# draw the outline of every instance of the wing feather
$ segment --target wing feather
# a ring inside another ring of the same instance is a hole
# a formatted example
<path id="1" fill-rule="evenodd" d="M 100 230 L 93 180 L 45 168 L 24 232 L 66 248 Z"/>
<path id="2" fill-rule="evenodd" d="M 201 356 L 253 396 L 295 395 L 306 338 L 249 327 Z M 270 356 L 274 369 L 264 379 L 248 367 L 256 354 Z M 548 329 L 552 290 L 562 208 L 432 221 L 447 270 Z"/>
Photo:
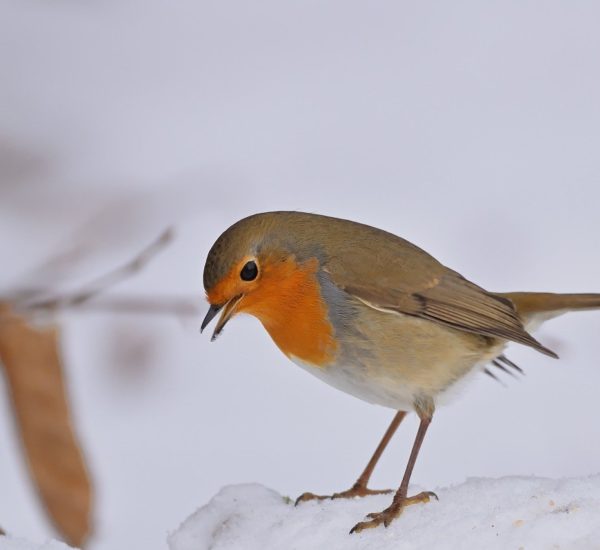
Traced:
<path id="1" fill-rule="evenodd" d="M 349 257 L 338 255 L 326 266 L 326 270 L 336 285 L 365 303 L 377 309 L 420 317 L 461 330 L 489 337 L 506 339 L 529 346 L 549 356 L 557 357 L 555 353 L 542 345 L 526 331 L 511 300 L 503 296 L 491 293 L 476 285 L 438 262 L 422 250 L 398 237 L 394 237 L 395 241 L 390 238 L 383 252 L 373 257 L 373 262 L 369 266 L 358 265 L 355 254 L 350 252 Z"/>

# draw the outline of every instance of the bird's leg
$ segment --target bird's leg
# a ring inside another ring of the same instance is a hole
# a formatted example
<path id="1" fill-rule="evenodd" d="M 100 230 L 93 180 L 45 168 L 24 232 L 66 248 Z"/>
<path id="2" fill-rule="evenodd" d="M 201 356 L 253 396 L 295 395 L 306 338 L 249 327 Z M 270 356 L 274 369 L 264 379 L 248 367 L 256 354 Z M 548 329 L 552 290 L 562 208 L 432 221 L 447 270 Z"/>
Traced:
<path id="1" fill-rule="evenodd" d="M 394 519 L 400 515 L 405 506 L 421 502 L 427 502 L 433 497 L 437 499 L 437 494 L 430 492 L 423 492 L 411 497 L 407 496 L 408 487 L 410 479 L 419 451 L 427 430 L 431 421 L 431 416 L 422 416 L 418 431 L 413 446 L 407 466 L 400 486 L 394 497 L 391 505 L 381 512 L 370 514 L 367 516 L 371 519 L 359 523 L 353 527 L 350 533 L 358 533 L 365 529 L 376 527 L 383 523 L 386 528 Z"/>
<path id="2" fill-rule="evenodd" d="M 296 500 L 296 505 L 302 502 L 315 499 L 331 499 L 346 498 L 363 497 L 369 495 L 387 493 L 391 493 L 392 489 L 384 490 L 373 490 L 367 488 L 368 482 L 377 463 L 386 447 L 396 431 L 401 422 L 406 415 L 406 411 L 398 411 L 389 426 L 366 467 L 352 487 L 348 490 L 330 495 L 316 495 L 310 492 L 304 493 Z"/>
<path id="3" fill-rule="evenodd" d="M 368 482 L 377 463 L 401 422 L 406 415 L 406 411 L 398 411 L 392 421 L 375 451 L 364 470 L 359 477 L 351 489 L 338 493 L 333 494 L 331 498 L 346 498 L 361 497 L 374 494 L 391 493 L 392 489 L 380 490 L 372 490 L 367 488 Z"/>

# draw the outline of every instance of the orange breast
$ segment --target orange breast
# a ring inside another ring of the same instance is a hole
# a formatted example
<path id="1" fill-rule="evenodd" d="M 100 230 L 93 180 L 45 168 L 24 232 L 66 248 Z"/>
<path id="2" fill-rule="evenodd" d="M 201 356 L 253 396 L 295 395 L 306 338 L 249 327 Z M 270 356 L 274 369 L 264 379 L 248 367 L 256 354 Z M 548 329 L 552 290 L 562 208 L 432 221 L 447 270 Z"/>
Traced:
<path id="1" fill-rule="evenodd" d="M 260 285 L 252 292 L 245 296 L 240 304 L 239 311 L 251 314 L 258 318 L 279 348 L 288 356 L 294 356 L 303 361 L 318 366 L 325 366 L 334 360 L 338 348 L 334 335 L 334 330 L 328 318 L 328 309 L 321 295 L 316 275 L 318 263 L 315 259 L 299 264 L 289 257 L 286 261 L 279 261 L 264 265 Z"/>

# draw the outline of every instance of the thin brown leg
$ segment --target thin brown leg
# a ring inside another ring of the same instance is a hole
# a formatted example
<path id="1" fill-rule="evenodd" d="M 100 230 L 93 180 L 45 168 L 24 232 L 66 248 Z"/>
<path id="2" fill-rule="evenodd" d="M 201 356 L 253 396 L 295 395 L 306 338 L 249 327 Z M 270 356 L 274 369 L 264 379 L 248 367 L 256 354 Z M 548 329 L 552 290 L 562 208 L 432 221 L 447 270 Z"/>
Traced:
<path id="1" fill-rule="evenodd" d="M 390 493 L 393 490 L 372 490 L 367 488 L 368 482 L 377 463 L 395 432 L 407 413 L 406 411 L 398 411 L 390 424 L 363 472 L 361 474 L 351 489 L 328 496 L 316 495 L 310 492 L 304 493 L 296 500 L 296 505 L 302 502 L 315 499 L 329 499 L 361 497 L 374 494 Z"/>
<path id="2" fill-rule="evenodd" d="M 438 499 L 434 492 L 423 492 L 411 497 L 407 497 L 408 486 L 415 463 L 420 449 L 431 420 L 430 416 L 422 417 L 419 427 L 408 462 L 401 484 L 393 499 L 392 504 L 382 512 L 367 515 L 371 520 L 358 523 L 353 527 L 350 533 L 357 533 L 365 529 L 376 527 L 382 523 L 387 527 L 391 521 L 400 515 L 404 507 L 408 505 L 420 502 L 428 502 L 432 496 Z"/>
<path id="3" fill-rule="evenodd" d="M 354 486 L 355 487 L 362 487 L 366 488 L 369 480 L 375 467 L 383 452 L 407 413 L 406 411 L 398 411 L 394 417 L 370 460 L 365 469 L 359 477 Z"/>

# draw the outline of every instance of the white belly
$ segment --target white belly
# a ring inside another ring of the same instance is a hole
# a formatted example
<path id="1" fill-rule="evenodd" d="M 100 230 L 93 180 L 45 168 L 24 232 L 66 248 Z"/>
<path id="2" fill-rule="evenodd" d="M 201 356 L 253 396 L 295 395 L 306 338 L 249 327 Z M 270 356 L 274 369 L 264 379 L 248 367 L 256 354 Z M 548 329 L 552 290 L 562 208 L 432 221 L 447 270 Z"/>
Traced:
<path id="1" fill-rule="evenodd" d="M 345 366 L 335 365 L 327 367 L 316 366 L 301 360 L 294 356 L 290 356 L 291 360 L 306 371 L 335 388 L 367 402 L 398 410 L 403 410 L 407 411 L 414 410 L 413 404 L 416 390 L 405 384 L 400 384 L 395 380 L 389 380 L 385 383 L 378 379 L 364 375 L 364 368 L 350 365 Z"/>
<path id="2" fill-rule="evenodd" d="M 419 389 L 411 387 L 409 383 L 403 383 L 396 379 L 389 379 L 384 382 L 377 378 L 365 376 L 362 368 L 350 365 L 346 366 L 335 365 L 328 367 L 319 367 L 301 360 L 293 356 L 289 356 L 292 361 L 306 371 L 335 388 L 364 401 L 397 410 L 414 411 L 414 400 L 421 393 Z M 454 401 L 470 383 L 487 365 L 487 361 L 474 365 L 472 369 L 462 377 L 439 393 L 431 396 L 434 400 L 436 406 L 444 406 Z"/>

